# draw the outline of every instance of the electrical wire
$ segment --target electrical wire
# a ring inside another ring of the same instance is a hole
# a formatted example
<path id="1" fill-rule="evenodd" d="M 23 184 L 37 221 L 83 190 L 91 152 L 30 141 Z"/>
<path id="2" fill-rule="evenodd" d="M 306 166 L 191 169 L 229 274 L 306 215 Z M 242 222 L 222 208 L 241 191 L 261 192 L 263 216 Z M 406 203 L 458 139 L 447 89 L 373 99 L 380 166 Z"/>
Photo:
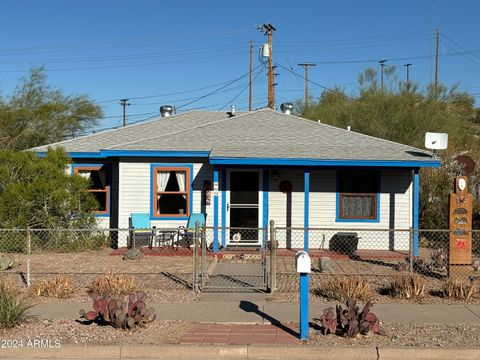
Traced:
<path id="1" fill-rule="evenodd" d="M 353 98 L 349 96 L 342 92 L 336 91 L 338 90 L 331 89 L 325 86 L 308 79 L 308 82 L 312 84 L 316 85 L 322 88 L 327 91 L 340 94 L 346 97 L 351 100 L 355 100 Z M 307 81 L 307 80 L 303 75 L 299 74 L 292 70 L 291 70 L 284 66 L 278 63 L 275 64 L 286 70 L 303 79 Z"/>
<path id="2" fill-rule="evenodd" d="M 178 107 L 177 106 L 177 110 L 189 105 L 209 96 L 210 96 L 227 87 L 247 76 L 250 72 L 248 70 L 248 72 L 241 76 L 233 80 L 227 84 L 213 91 L 199 97 L 182 105 Z M 259 64 L 254 70 L 254 71 L 263 65 L 264 64 Z"/>
<path id="3" fill-rule="evenodd" d="M 249 88 L 250 84 L 248 83 L 245 87 L 230 100 L 218 109 L 218 111 L 222 110 L 223 108 L 237 99 L 245 90 Z M 263 73 L 265 69 L 265 67 L 264 65 L 253 78 L 252 81 L 252 85 L 261 73 Z"/>

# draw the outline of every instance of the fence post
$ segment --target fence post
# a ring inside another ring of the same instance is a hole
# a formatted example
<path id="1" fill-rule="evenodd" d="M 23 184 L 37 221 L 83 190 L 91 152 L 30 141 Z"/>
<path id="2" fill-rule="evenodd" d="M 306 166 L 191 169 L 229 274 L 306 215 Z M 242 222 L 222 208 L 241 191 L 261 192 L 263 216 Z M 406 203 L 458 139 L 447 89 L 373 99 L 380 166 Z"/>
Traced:
<path id="1" fill-rule="evenodd" d="M 275 225 L 273 220 L 271 220 L 270 223 L 270 293 L 273 293 L 276 289 L 276 234 Z"/>
<path id="2" fill-rule="evenodd" d="M 31 227 L 27 226 L 26 231 L 27 252 L 27 272 L 26 277 L 27 287 L 30 287 L 31 283 L 31 262 L 30 264 L 31 258 L 30 260 L 31 254 L 31 239 L 30 228 Z"/>
<path id="3" fill-rule="evenodd" d="M 194 292 L 198 292 L 198 236 L 199 224 L 198 220 L 195 224 L 195 227 L 193 241 L 193 279 L 192 288 Z"/>
<path id="4" fill-rule="evenodd" d="M 414 249 L 413 251 L 414 241 L 414 232 L 412 227 L 410 227 L 409 230 L 409 271 L 412 272 L 413 272 L 413 257 Z"/>

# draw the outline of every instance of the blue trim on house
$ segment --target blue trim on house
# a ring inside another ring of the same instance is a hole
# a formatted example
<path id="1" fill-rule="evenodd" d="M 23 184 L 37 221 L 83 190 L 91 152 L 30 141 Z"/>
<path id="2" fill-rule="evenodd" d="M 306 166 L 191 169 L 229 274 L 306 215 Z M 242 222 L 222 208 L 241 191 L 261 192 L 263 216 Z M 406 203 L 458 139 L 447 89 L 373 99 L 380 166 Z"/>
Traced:
<path id="1" fill-rule="evenodd" d="M 213 179 L 214 185 L 213 183 L 214 191 L 214 234 L 213 249 L 215 254 L 219 253 L 218 252 L 218 217 L 219 213 L 218 204 L 218 191 L 215 190 L 215 184 L 218 184 L 219 176 L 219 171 L 217 167 L 215 165 L 213 173 Z"/>
<path id="2" fill-rule="evenodd" d="M 413 172 L 413 227 L 414 231 L 413 236 L 413 256 L 418 256 L 419 245 L 418 241 L 419 237 L 418 231 L 419 227 L 419 170 L 417 167 Z"/>
<path id="3" fill-rule="evenodd" d="M 222 226 L 221 234 L 221 238 L 222 246 L 225 247 L 226 245 L 226 225 L 227 209 L 226 205 L 227 201 L 226 196 L 226 169 L 222 169 L 221 175 L 222 177 L 221 185 L 222 201 L 222 213 L 221 228 Z"/>
<path id="4" fill-rule="evenodd" d="M 112 185 L 112 168 L 111 164 L 99 163 L 72 163 L 71 166 L 71 175 L 73 175 L 76 167 L 80 167 L 103 166 L 107 166 L 108 168 L 108 180 L 110 188 L 108 194 L 108 213 L 94 213 L 93 216 L 96 217 L 110 217 L 111 215 L 111 206 L 112 188 L 111 183 Z"/>
<path id="5" fill-rule="evenodd" d="M 268 220 L 269 214 L 268 212 L 269 208 L 268 204 L 269 200 L 269 170 L 265 169 L 263 171 L 263 183 L 262 187 L 263 203 L 262 216 L 263 228 L 266 229 L 268 228 Z M 263 240 L 264 244 L 267 239 L 267 234 L 268 230 L 265 230 L 263 234 Z"/>
<path id="6" fill-rule="evenodd" d="M 188 220 L 189 216 L 187 215 L 179 217 L 167 216 L 155 216 L 154 211 L 154 197 L 153 195 L 155 190 L 154 187 L 154 167 L 188 167 L 190 170 L 190 184 L 189 205 L 190 213 L 194 212 L 193 211 L 193 185 L 194 177 L 193 168 L 193 164 L 185 163 L 151 163 L 150 166 L 150 220 L 155 220 L 159 221 L 168 220 Z"/>
<path id="7" fill-rule="evenodd" d="M 381 215 L 380 210 L 380 203 L 381 181 L 381 172 L 378 172 L 377 177 L 377 183 L 376 206 L 376 215 L 377 215 L 376 219 L 342 219 L 340 216 L 340 198 L 339 185 L 339 181 L 338 170 L 336 173 L 336 217 L 335 222 L 352 223 L 379 223 Z"/>
<path id="8" fill-rule="evenodd" d="M 390 160 L 344 160 L 314 159 L 298 159 L 276 158 L 234 158 L 210 157 L 210 163 L 216 165 L 257 165 L 286 166 L 335 166 L 342 167 L 347 166 L 356 167 L 360 166 L 369 167 L 406 167 L 410 168 L 415 167 L 441 167 L 441 160 L 410 161 Z"/>
<path id="9" fill-rule="evenodd" d="M 304 229 L 305 227 L 304 236 L 304 251 L 308 251 L 309 247 L 309 234 L 308 230 L 309 226 L 309 210 L 310 188 L 310 169 L 309 171 L 308 169 L 304 171 Z"/>

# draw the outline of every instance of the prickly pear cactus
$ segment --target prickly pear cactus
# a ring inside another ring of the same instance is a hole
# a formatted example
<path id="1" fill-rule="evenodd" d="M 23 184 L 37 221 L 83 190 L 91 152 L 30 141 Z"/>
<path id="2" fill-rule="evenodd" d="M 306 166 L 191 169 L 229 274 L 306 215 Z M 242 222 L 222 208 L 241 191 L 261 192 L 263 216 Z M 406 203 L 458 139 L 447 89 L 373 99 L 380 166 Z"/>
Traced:
<path id="1" fill-rule="evenodd" d="M 108 324 L 116 328 L 120 328 L 125 330 L 134 328 L 137 326 L 142 327 L 156 319 L 156 315 L 153 308 L 147 308 L 145 303 L 147 296 L 143 291 L 137 291 L 126 299 L 120 295 L 111 295 L 107 297 L 100 297 L 97 295 L 93 295 L 93 306 L 94 310 L 86 312 L 82 308 L 79 313 L 81 318 L 100 324 Z"/>

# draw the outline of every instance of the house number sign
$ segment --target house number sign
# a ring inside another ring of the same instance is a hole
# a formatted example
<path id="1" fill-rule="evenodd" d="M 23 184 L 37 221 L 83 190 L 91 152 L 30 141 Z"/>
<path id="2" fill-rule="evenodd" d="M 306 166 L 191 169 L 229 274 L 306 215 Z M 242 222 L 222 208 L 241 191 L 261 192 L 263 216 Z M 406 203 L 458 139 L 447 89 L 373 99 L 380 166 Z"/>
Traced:
<path id="1" fill-rule="evenodd" d="M 466 275 L 471 271 L 472 257 L 472 218 L 473 198 L 472 194 L 468 193 L 467 180 L 466 176 L 459 176 L 455 180 L 454 192 L 450 194 L 450 206 L 449 219 L 450 231 L 449 254 L 449 275 L 462 274 Z"/>

